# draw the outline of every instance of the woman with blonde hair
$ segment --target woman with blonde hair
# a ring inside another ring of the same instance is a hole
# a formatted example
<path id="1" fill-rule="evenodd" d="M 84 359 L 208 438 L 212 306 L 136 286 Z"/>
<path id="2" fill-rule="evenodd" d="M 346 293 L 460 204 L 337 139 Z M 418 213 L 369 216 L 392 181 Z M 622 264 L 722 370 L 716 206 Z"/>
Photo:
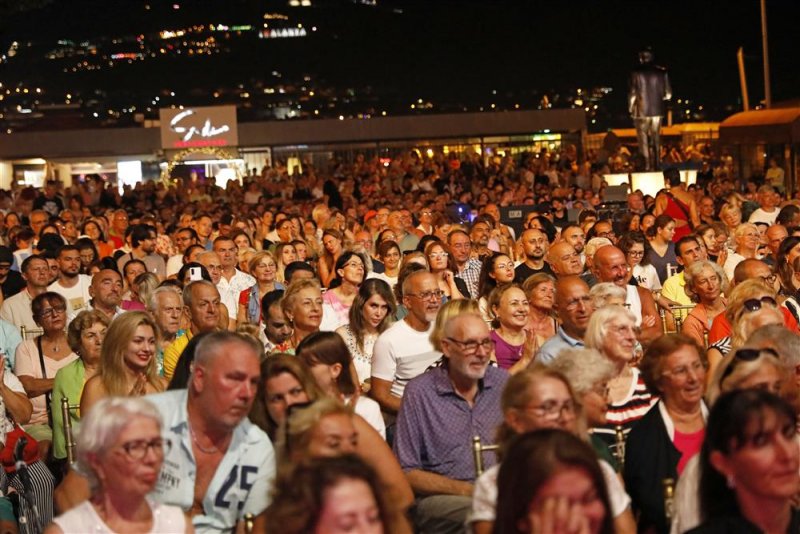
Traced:
<path id="1" fill-rule="evenodd" d="M 517 284 L 505 284 L 496 288 L 489 294 L 488 303 L 492 329 L 490 335 L 495 347 L 494 354 L 499 366 L 507 370 L 511 373 L 516 373 L 527 367 L 533 359 L 540 345 L 537 334 L 531 330 L 527 328 L 530 305 L 523 290 Z"/>
<path id="2" fill-rule="evenodd" d="M 273 258 L 275 260 L 277 268 L 276 273 L 276 281 L 284 284 L 285 280 L 284 272 L 287 265 L 297 260 L 297 254 L 294 245 L 290 243 L 281 243 L 277 245 Z"/>
<path id="3" fill-rule="evenodd" d="M 146 312 L 126 312 L 112 321 L 102 343 L 100 371 L 86 383 L 81 398 L 81 412 L 86 413 L 98 400 L 110 396 L 138 396 L 163 391 L 166 386 L 157 373 L 155 355 L 158 344 L 158 329 L 156 323 Z"/>
<path id="4" fill-rule="evenodd" d="M 261 302 L 264 296 L 271 291 L 284 289 L 284 285 L 277 281 L 277 264 L 272 254 L 266 250 L 254 254 L 249 263 L 249 272 L 256 279 L 256 283 L 249 288 L 242 291 L 239 296 L 237 321 L 240 325 L 246 323 L 257 325 L 261 324 Z"/>
<path id="5" fill-rule="evenodd" d="M 539 346 L 546 340 L 556 335 L 558 326 L 554 311 L 555 295 L 555 278 L 548 273 L 537 273 L 528 277 L 522 284 L 522 289 L 527 297 L 529 304 L 529 311 L 528 328 L 537 335 Z"/>
<path id="6" fill-rule="evenodd" d="M 724 317 L 731 326 L 730 334 L 712 343 L 709 347 L 707 353 L 709 361 L 709 375 L 713 375 L 714 371 L 725 355 L 743 345 L 751 333 L 760 327 L 769 324 L 784 324 L 783 316 L 779 311 L 775 292 L 760 278 L 744 280 L 731 291 Z"/>
<path id="7" fill-rule="evenodd" d="M 323 245 L 323 253 L 318 260 L 318 269 L 322 287 L 328 287 L 330 283 L 336 276 L 335 265 L 337 260 L 344 250 L 344 237 L 340 231 L 333 229 L 326 229 L 323 233 L 322 241 Z"/>
<path id="8" fill-rule="evenodd" d="M 293 330 L 289 340 L 292 352 L 303 338 L 312 332 L 318 331 L 322 321 L 323 309 L 323 302 L 321 289 L 318 280 L 313 279 L 299 279 L 287 287 L 281 302 L 282 311 L 291 325 Z"/>

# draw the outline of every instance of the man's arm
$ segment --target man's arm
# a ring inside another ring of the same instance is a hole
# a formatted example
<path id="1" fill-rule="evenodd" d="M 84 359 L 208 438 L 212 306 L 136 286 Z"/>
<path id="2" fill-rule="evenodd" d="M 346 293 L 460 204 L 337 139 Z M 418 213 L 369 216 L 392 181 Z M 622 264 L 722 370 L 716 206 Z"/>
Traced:
<path id="1" fill-rule="evenodd" d="M 418 469 L 414 469 L 406 472 L 406 476 L 412 488 L 416 494 L 435 495 L 451 495 L 472 496 L 473 484 L 468 482 L 456 480 L 434 473 Z"/>
<path id="2" fill-rule="evenodd" d="M 369 392 L 369 395 L 378 402 L 382 410 L 389 413 L 395 414 L 399 411 L 401 403 L 401 398 L 393 395 L 391 391 L 392 382 L 371 376 L 371 388 Z"/>
<path id="3" fill-rule="evenodd" d="M 637 286 L 638 291 L 641 304 L 642 320 L 642 325 L 639 337 L 639 341 L 645 345 L 659 337 L 663 334 L 662 324 L 656 308 L 655 302 L 651 294 L 648 290 Z M 652 325 L 647 326 L 647 318 L 651 316 L 654 320 Z"/>

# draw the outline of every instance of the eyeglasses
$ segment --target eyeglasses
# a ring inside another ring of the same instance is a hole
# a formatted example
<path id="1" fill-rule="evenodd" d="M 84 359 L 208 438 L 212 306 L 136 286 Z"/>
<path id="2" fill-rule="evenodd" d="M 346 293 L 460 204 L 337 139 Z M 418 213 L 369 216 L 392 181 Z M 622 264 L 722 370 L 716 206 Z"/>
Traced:
<path id="1" fill-rule="evenodd" d="M 761 353 L 766 353 L 776 358 L 780 358 L 778 354 L 773 348 L 755 349 L 742 348 L 737 350 L 734 354 L 732 359 L 727 367 L 721 376 L 719 383 L 722 384 L 733 372 L 739 362 L 746 361 L 755 361 L 760 357 Z"/>
<path id="2" fill-rule="evenodd" d="M 777 274 L 773 274 L 775 273 L 766 276 L 762 276 L 758 277 L 761 278 L 768 285 L 773 285 L 777 279 Z"/>
<path id="3" fill-rule="evenodd" d="M 697 376 L 705 372 L 707 368 L 705 363 L 699 360 L 694 362 L 689 366 L 680 366 L 668 371 L 663 371 L 665 375 L 683 379 L 687 378 L 690 370 Z"/>
<path id="4" fill-rule="evenodd" d="M 289 405 L 286 409 L 284 421 L 283 425 L 285 450 L 291 451 L 290 442 L 290 424 L 291 416 L 296 412 L 309 407 L 314 404 L 314 401 L 307 401 Z"/>
<path id="5" fill-rule="evenodd" d="M 571 417 L 575 415 L 575 405 L 572 400 L 568 400 L 562 403 L 558 403 L 557 401 L 548 401 L 541 405 L 526 408 L 534 412 L 537 416 L 546 420 L 556 420 L 564 413 L 567 417 Z"/>
<path id="6" fill-rule="evenodd" d="M 463 341 L 448 337 L 445 339 L 458 345 L 465 355 L 471 355 L 477 353 L 478 349 L 479 348 L 488 353 L 494 351 L 495 345 L 495 341 L 490 338 L 486 338 L 480 341 L 474 340 Z"/>
<path id="7" fill-rule="evenodd" d="M 628 252 L 628 255 L 634 257 L 643 257 L 644 255 L 644 251 L 634 251 L 632 250 Z"/>
<path id="8" fill-rule="evenodd" d="M 137 440 L 126 442 L 120 446 L 131 460 L 138 461 L 142 460 L 146 457 L 148 450 L 152 449 L 156 456 L 162 457 L 170 451 L 172 443 L 169 439 L 160 438 L 156 438 L 152 440 Z"/>
<path id="9" fill-rule="evenodd" d="M 773 297 L 769 296 L 764 296 L 759 299 L 748 299 L 743 302 L 743 306 L 747 312 L 754 312 L 759 310 L 765 305 L 769 305 L 774 308 L 777 308 L 777 302 Z"/>
<path id="10" fill-rule="evenodd" d="M 344 265 L 344 267 L 358 268 L 363 270 L 364 268 L 363 264 L 360 262 L 349 262 Z"/>
<path id="11" fill-rule="evenodd" d="M 55 306 L 42 310 L 39 314 L 39 318 L 50 318 L 57 314 L 61 314 L 66 312 L 66 306 Z"/>
<path id="12" fill-rule="evenodd" d="M 434 291 L 425 291 L 418 293 L 406 293 L 407 296 L 418 298 L 421 300 L 430 300 L 434 299 L 436 300 L 441 299 L 444 294 L 443 290 L 436 290 Z"/>

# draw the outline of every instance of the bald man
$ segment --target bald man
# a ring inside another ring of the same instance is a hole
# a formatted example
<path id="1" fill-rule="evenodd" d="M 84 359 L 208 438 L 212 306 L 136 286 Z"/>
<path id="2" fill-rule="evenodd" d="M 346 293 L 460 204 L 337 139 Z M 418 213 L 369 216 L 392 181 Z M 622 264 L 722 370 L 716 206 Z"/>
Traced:
<path id="1" fill-rule="evenodd" d="M 555 285 L 555 302 L 554 307 L 561 324 L 558 329 L 556 335 L 547 340 L 542 346 L 534 361 L 540 363 L 549 364 L 557 357 L 560 351 L 564 349 L 584 346 L 583 340 L 590 317 L 594 310 L 589 292 L 589 285 L 577 275 L 567 275 L 558 278 Z"/>
<path id="2" fill-rule="evenodd" d="M 661 323 L 652 294 L 647 290 L 637 285 L 629 284 L 631 273 L 624 254 L 620 249 L 614 246 L 606 246 L 597 250 L 594 256 L 593 265 L 593 273 L 598 282 L 608 282 L 613 283 L 626 291 L 626 304 L 636 318 L 636 324 L 641 328 L 638 340 L 645 344 L 660 336 L 663 332 Z"/>
<path id="3" fill-rule="evenodd" d="M 551 246 L 547 256 L 547 262 L 557 278 L 565 276 L 578 275 L 582 272 L 583 268 L 579 255 L 571 244 L 561 241 Z"/>

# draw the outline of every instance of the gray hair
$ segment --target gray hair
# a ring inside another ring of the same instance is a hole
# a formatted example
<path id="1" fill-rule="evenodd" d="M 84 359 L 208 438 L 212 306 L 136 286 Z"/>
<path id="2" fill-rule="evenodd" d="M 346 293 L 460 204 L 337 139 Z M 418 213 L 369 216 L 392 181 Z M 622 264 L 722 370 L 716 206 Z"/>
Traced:
<path id="1" fill-rule="evenodd" d="M 219 292 L 216 286 L 211 281 L 205 280 L 197 280 L 191 282 L 185 286 L 182 294 L 183 300 L 183 304 L 188 307 L 191 307 L 193 295 L 192 295 L 194 287 L 205 286 L 212 287 L 218 292 Z"/>
<path id="2" fill-rule="evenodd" d="M 80 473 L 85 475 L 93 492 L 100 488 L 100 481 L 91 466 L 90 458 L 107 452 L 134 417 L 146 417 L 155 421 L 161 430 L 163 421 L 160 413 L 152 403 L 141 397 L 107 397 L 97 402 L 82 419 L 80 432 L 77 437 L 77 467 Z"/>
<path id="3" fill-rule="evenodd" d="M 699 297 L 694 288 L 695 278 L 701 274 L 704 269 L 710 269 L 718 276 L 720 283 L 721 293 L 728 295 L 730 287 L 728 278 L 721 266 L 714 262 L 706 260 L 702 260 L 691 264 L 684 271 L 685 286 L 684 291 L 691 301 L 697 303 L 699 302 Z"/>
<path id="4" fill-rule="evenodd" d="M 747 341 L 746 347 L 757 348 L 773 348 L 779 355 L 783 364 L 787 367 L 794 373 L 797 366 L 800 365 L 800 336 L 796 334 L 784 326 L 780 325 L 768 325 L 760 327 L 752 333 Z"/>
<path id="5" fill-rule="evenodd" d="M 597 350 L 586 348 L 569 348 L 560 351 L 556 359 L 550 364 L 549 368 L 562 373 L 567 379 L 577 395 L 583 395 L 591 391 L 598 383 L 607 381 L 614 377 L 617 373 L 615 365 Z"/>
<path id="6" fill-rule="evenodd" d="M 620 306 L 606 306 L 594 311 L 589 321 L 584 339 L 585 347 L 592 348 L 602 351 L 604 340 L 607 336 L 610 322 L 619 319 L 626 319 L 635 324 L 635 317 L 627 308 Z"/>
<path id="7" fill-rule="evenodd" d="M 705 396 L 705 400 L 709 406 L 714 404 L 720 395 L 734 390 L 741 389 L 741 384 L 751 376 L 763 369 L 765 365 L 770 365 L 785 376 L 786 370 L 781 361 L 769 353 L 759 349 L 759 354 L 756 359 L 747 361 L 741 360 L 737 361 L 734 368 L 729 372 L 730 367 L 736 359 L 734 350 L 725 358 L 718 365 L 709 383 Z M 749 344 L 748 348 L 752 348 Z"/>
<path id="8" fill-rule="evenodd" d="M 593 237 L 588 241 L 584 247 L 584 252 L 587 257 L 593 258 L 597 250 L 605 246 L 613 246 L 612 241 L 607 238 L 603 237 Z"/>
<path id="9" fill-rule="evenodd" d="M 252 349 L 256 355 L 260 358 L 263 353 L 263 348 L 259 348 L 259 342 L 250 336 L 228 331 L 218 331 L 206 335 L 196 346 L 194 362 L 199 365 L 208 365 L 217 357 L 228 353 L 221 348 L 225 345 L 236 344 L 241 344 Z"/>
<path id="10" fill-rule="evenodd" d="M 607 305 L 609 300 L 615 298 L 621 299 L 625 301 L 627 294 L 626 290 L 611 282 L 596 283 L 591 289 L 589 293 L 593 303 L 594 308 L 597 309 Z"/>
<path id="11" fill-rule="evenodd" d="M 147 303 L 147 307 L 148 311 L 153 312 L 157 311 L 158 305 L 158 299 L 159 295 L 164 294 L 173 293 L 177 295 L 178 297 L 182 297 L 182 291 L 177 287 L 169 285 L 160 286 L 153 290 Z"/>

